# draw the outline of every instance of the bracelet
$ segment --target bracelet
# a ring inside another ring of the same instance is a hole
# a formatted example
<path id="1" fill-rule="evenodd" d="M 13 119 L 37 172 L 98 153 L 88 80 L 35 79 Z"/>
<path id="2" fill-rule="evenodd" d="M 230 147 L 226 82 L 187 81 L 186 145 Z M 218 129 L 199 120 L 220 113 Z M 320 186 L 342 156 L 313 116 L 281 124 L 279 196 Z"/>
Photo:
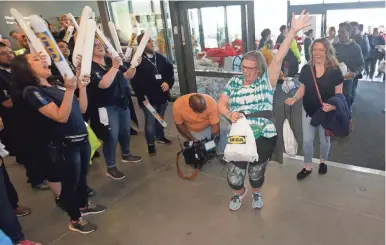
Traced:
<path id="1" fill-rule="evenodd" d="M 112 68 L 114 68 L 118 70 L 119 70 L 119 68 L 112 66 Z"/>

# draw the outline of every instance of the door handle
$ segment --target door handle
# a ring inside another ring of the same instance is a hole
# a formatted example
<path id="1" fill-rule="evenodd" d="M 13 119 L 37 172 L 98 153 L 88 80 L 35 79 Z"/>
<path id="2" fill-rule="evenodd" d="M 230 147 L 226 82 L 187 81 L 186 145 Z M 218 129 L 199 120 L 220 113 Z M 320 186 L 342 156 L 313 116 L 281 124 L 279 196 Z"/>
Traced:
<path id="1" fill-rule="evenodd" d="M 184 28 L 182 24 L 180 28 L 181 30 L 182 45 L 186 46 L 184 45 L 186 45 L 185 37 Z"/>

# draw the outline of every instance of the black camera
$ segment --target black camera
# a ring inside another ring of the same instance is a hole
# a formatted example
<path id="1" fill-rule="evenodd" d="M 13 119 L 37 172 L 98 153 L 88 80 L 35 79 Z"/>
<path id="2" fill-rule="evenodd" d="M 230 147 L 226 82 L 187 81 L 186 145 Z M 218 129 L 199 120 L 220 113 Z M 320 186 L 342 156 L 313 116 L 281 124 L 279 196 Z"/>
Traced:
<path id="1" fill-rule="evenodd" d="M 204 164 L 210 160 L 215 156 L 216 156 L 216 138 L 215 138 L 210 139 L 206 138 L 199 141 L 188 141 L 184 142 L 184 147 L 182 153 L 183 156 L 186 164 L 190 165 L 195 169 L 201 169 Z"/>

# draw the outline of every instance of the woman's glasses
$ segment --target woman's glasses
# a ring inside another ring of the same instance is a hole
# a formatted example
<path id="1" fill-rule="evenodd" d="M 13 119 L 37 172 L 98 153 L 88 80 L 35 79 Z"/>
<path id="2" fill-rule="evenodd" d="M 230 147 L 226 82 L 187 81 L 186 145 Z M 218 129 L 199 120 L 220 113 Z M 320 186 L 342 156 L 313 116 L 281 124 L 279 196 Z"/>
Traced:
<path id="1" fill-rule="evenodd" d="M 249 72 L 253 71 L 258 67 L 249 67 L 242 65 L 242 69 L 244 72 L 244 70 Z"/>

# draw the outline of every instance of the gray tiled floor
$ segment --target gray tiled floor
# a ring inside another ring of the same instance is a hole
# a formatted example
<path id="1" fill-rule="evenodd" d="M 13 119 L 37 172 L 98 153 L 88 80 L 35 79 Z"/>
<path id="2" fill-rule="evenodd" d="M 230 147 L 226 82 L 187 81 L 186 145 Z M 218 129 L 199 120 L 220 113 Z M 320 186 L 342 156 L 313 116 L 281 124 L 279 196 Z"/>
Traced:
<path id="1" fill-rule="evenodd" d="M 246 244 L 327 245 L 379 245 L 384 244 L 385 230 L 385 179 L 381 176 L 361 173 L 343 169 L 330 167 L 329 172 L 326 176 L 321 177 L 314 173 L 309 179 L 299 183 L 294 176 L 301 167 L 301 163 L 296 160 L 287 159 L 284 165 L 271 163 L 266 174 L 266 183 L 263 193 L 265 205 L 261 211 L 252 210 L 250 195 L 246 198 L 243 207 L 237 212 L 228 212 L 227 205 L 231 192 L 222 176 L 226 174 L 227 167 L 215 161 L 206 166 L 197 180 L 192 182 L 180 180 L 176 175 L 174 163 L 174 152 L 178 146 L 158 146 L 158 152 L 165 152 L 165 157 L 146 157 L 144 163 L 132 165 L 121 164 L 120 168 L 128 175 L 124 181 L 114 181 L 104 176 L 103 160 L 97 160 L 91 170 L 89 178 L 90 185 L 96 189 L 98 194 L 93 201 L 108 205 L 108 212 L 89 218 L 100 226 L 98 231 L 89 235 L 82 235 L 67 231 L 67 216 L 56 208 L 49 192 L 34 192 L 25 183 L 24 171 L 8 158 L 7 164 L 11 177 L 19 192 L 22 202 L 32 207 L 34 211 L 31 215 L 20 219 L 23 225 L 27 237 L 48 244 L 65 245 L 70 244 L 127 245 L 167 244 L 174 245 L 197 244 L 201 245 Z M 133 140 L 137 143 L 132 150 L 145 156 L 143 136 L 135 136 Z"/>
<path id="2" fill-rule="evenodd" d="M 378 245 L 385 244 L 385 180 L 383 176 L 361 173 L 339 168 L 330 167 L 327 176 L 318 176 L 317 171 L 305 181 L 301 182 L 296 181 L 295 176 L 302 166 L 301 162 L 287 158 L 284 165 L 273 163 L 268 166 L 263 194 L 265 205 L 261 211 L 252 210 L 250 194 L 246 198 L 242 208 L 236 212 L 230 212 L 227 208 L 231 192 L 224 177 L 227 170 L 226 166 L 214 161 L 206 165 L 198 179 L 192 182 L 180 180 L 176 175 L 175 154 L 179 147 L 176 138 L 171 146 L 157 145 L 158 154 L 155 158 L 147 156 L 143 134 L 132 138 L 132 153 L 144 155 L 144 162 L 132 165 L 120 164 L 120 168 L 128 177 L 122 181 L 114 181 L 105 177 L 103 160 L 99 159 L 94 162 L 89 175 L 89 183 L 99 194 L 92 200 L 108 206 L 108 212 L 88 218 L 99 225 L 99 231 L 89 235 L 81 235 L 67 230 L 68 217 L 56 207 L 50 192 L 39 192 L 31 190 L 25 182 L 24 169 L 16 165 L 13 158 L 6 159 L 8 170 L 20 196 L 21 202 L 33 208 L 33 214 L 20 219 L 27 237 L 47 244 L 64 245 L 128 245 L 229 245 L 259 244 L 266 245 Z M 170 124 L 167 133 L 172 136 L 176 135 L 175 128 Z"/>

